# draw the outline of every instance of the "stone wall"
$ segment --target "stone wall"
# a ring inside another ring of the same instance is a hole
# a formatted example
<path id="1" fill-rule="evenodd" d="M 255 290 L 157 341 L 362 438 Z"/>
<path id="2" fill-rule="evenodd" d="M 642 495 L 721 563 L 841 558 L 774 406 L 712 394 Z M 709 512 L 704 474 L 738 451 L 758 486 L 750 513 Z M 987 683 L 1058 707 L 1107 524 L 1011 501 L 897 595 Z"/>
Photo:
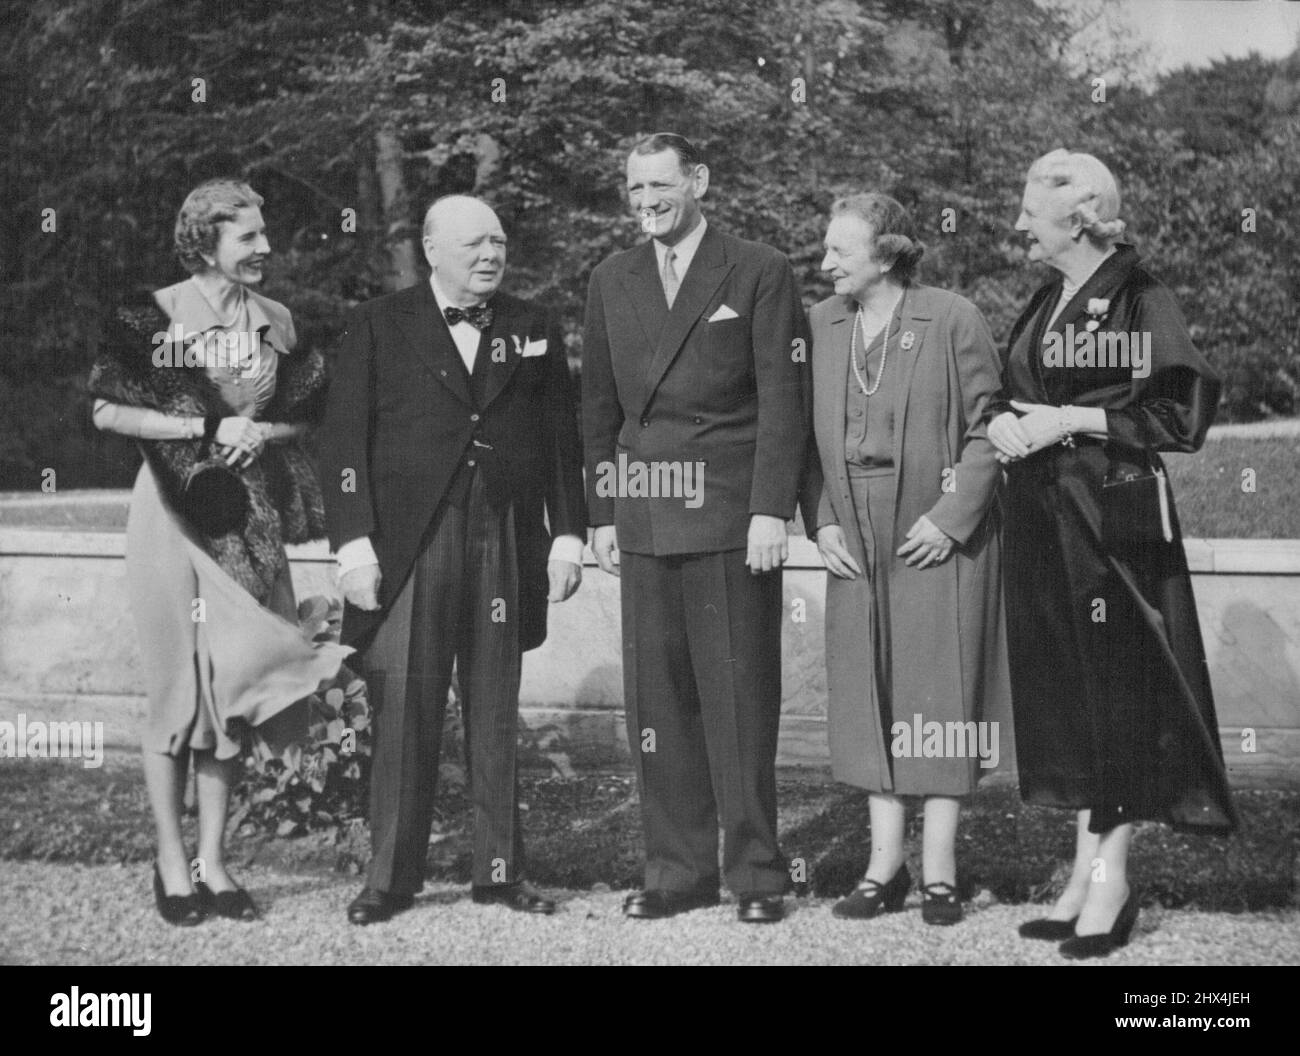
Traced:
<path id="1" fill-rule="evenodd" d="M 104 721 L 107 743 L 134 747 L 144 707 L 135 634 L 127 605 L 121 531 L 0 527 L 0 720 L 24 711 L 29 718 Z M 1239 786 L 1300 787 L 1300 540 L 1188 540 L 1186 544 L 1216 697 L 1225 755 L 1233 782 Z M 523 720 L 533 729 L 538 745 L 561 770 L 615 765 L 627 759 L 622 713 L 620 619 L 617 581 L 588 564 L 580 592 L 568 602 L 552 607 L 548 643 L 525 656 L 521 702 Z M 791 563 L 786 572 L 782 736 L 779 756 L 784 764 L 823 766 L 827 760 L 824 717 L 823 622 L 824 573 L 815 546 L 803 538 L 792 540 Z M 290 549 L 298 597 L 334 592 L 332 564 L 322 543 Z M 1243 751 L 1243 730 L 1253 731 L 1255 751 Z"/>

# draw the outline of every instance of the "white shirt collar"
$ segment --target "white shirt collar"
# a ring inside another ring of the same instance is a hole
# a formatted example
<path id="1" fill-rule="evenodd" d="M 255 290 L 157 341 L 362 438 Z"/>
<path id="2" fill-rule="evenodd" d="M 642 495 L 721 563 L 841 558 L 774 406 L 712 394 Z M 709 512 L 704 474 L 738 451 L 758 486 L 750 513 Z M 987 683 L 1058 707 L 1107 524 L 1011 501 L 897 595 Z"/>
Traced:
<path id="1" fill-rule="evenodd" d="M 694 229 L 671 248 L 657 240 L 653 240 L 659 272 L 662 273 L 669 247 L 676 252 L 675 269 L 678 279 L 684 279 L 691 262 L 703 238 L 707 225 L 705 218 L 701 216 L 700 221 Z"/>

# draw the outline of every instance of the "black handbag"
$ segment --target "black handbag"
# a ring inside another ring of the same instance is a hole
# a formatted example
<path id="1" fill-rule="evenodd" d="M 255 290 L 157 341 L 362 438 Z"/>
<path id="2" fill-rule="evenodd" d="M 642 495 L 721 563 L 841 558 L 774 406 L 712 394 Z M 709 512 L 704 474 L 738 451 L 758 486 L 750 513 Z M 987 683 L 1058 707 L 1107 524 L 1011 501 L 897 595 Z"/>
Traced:
<path id="1" fill-rule="evenodd" d="M 1113 461 L 1101 489 L 1102 543 L 1109 550 L 1117 552 L 1158 543 L 1173 543 L 1173 533 L 1169 487 L 1165 472 L 1147 455 L 1145 467 L 1126 461 Z"/>
<path id="2" fill-rule="evenodd" d="M 191 524 L 205 535 L 218 536 L 234 531 L 242 531 L 247 522 L 250 506 L 247 489 L 240 475 L 226 463 L 225 458 L 214 450 L 214 435 L 220 416 L 212 416 L 205 420 L 205 430 L 198 454 L 199 460 L 186 476 L 179 502 L 179 511 Z"/>

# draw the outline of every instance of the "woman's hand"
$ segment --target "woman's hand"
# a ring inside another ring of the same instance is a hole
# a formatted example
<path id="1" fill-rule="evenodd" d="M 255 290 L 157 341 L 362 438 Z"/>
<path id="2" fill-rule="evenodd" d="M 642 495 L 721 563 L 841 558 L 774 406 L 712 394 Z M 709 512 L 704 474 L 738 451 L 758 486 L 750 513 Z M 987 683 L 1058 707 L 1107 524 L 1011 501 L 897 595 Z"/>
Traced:
<path id="1" fill-rule="evenodd" d="M 987 428 L 987 436 L 999 453 L 999 461 L 1005 464 L 1026 457 L 1030 452 L 1029 437 L 1021 426 L 1019 417 L 1014 411 L 1006 411 L 991 420 Z"/>
<path id="2" fill-rule="evenodd" d="M 839 578 L 851 580 L 862 574 L 861 570 L 847 549 L 846 541 L 842 528 L 837 524 L 826 524 L 816 531 L 816 542 L 824 562 L 829 571 Z"/>
<path id="3" fill-rule="evenodd" d="M 227 464 L 234 468 L 242 469 L 250 465 L 261 451 L 269 429 L 265 425 L 245 417 L 234 416 L 222 419 L 215 434 L 215 442 L 222 447 Z"/>
<path id="4" fill-rule="evenodd" d="M 908 531 L 906 537 L 907 541 L 897 551 L 898 556 L 906 558 L 906 564 L 921 569 L 940 564 L 950 555 L 955 541 L 931 522 L 928 517 L 922 514 Z"/>
<path id="5" fill-rule="evenodd" d="M 1059 442 L 1066 434 L 1063 428 L 1064 414 L 1061 407 L 1011 400 L 1011 406 L 1022 414 L 1018 424 L 1028 444 L 1030 454 Z"/>

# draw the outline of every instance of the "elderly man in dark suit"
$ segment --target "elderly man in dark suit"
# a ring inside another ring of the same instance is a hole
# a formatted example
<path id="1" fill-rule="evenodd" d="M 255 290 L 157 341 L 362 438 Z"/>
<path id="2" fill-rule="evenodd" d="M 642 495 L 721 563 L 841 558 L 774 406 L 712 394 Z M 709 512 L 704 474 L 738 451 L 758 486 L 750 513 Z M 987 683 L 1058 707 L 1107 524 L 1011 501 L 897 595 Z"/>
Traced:
<path id="1" fill-rule="evenodd" d="M 645 889 L 627 898 L 626 915 L 655 919 L 719 902 L 718 827 L 724 834 L 722 877 L 738 899 L 741 921 L 780 921 L 788 877 L 776 834 L 775 762 L 781 698 L 781 567 L 788 554 L 786 520 L 793 516 L 805 443 L 803 316 L 789 260 L 775 249 L 724 234 L 707 224 L 699 207 L 710 177 L 695 148 L 681 136 L 660 133 L 636 143 L 626 163 L 629 201 L 650 241 L 604 260 L 591 274 L 583 356 L 583 413 L 588 496 L 594 551 L 602 570 L 621 576 L 625 702 L 629 739 L 640 784 L 646 845 Z"/>
<path id="2" fill-rule="evenodd" d="M 371 793 L 372 857 L 364 889 L 348 908 L 352 923 L 371 924 L 409 907 L 422 882 L 431 824 L 443 719 L 453 663 L 459 678 L 475 821 L 472 898 L 527 912 L 551 913 L 555 905 L 525 881 L 516 784 L 517 719 L 521 653 L 545 640 L 547 603 L 564 601 L 579 587 L 585 511 L 576 413 L 562 338 L 542 308 L 500 292 L 507 240 L 495 213 L 479 199 L 454 195 L 433 203 L 425 218 L 423 245 L 432 270 L 429 281 L 358 306 L 342 343 L 322 431 L 322 468 L 329 535 L 338 556 L 345 607 L 342 639 L 360 650 L 376 713 Z"/>

